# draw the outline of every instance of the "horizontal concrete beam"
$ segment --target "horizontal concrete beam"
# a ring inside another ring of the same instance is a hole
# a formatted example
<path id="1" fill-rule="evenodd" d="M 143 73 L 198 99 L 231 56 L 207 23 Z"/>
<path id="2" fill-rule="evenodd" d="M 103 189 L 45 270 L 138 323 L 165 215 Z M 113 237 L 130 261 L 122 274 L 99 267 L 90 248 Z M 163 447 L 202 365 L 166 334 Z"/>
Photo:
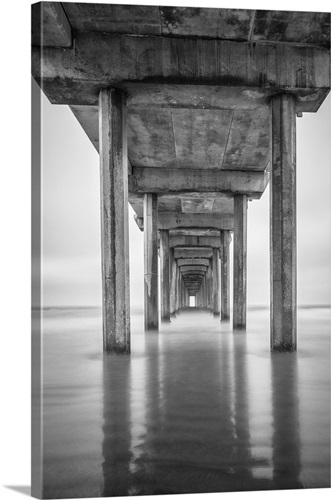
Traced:
<path id="1" fill-rule="evenodd" d="M 204 247 L 184 247 L 180 248 L 175 248 L 174 251 L 174 257 L 175 259 L 186 258 L 208 258 L 208 259 L 212 257 L 213 252 L 212 248 Z"/>
<path id="2" fill-rule="evenodd" d="M 251 198 L 260 198 L 264 191 L 266 186 L 269 181 L 269 172 L 251 172 L 218 170 L 196 169 L 167 169 L 152 167 L 133 167 L 133 175 L 129 176 L 129 192 L 136 193 L 144 193 L 148 192 L 169 194 L 183 192 L 217 192 L 233 194 L 245 194 Z"/>
<path id="3" fill-rule="evenodd" d="M 191 266 L 195 265 L 200 266 L 209 266 L 209 260 L 207 259 L 202 259 L 197 258 L 193 259 L 178 259 L 177 261 L 177 265 L 180 266 Z"/>
<path id="4" fill-rule="evenodd" d="M 205 229 L 191 229 L 188 228 L 184 229 L 174 229 L 169 231 L 169 236 L 185 236 L 200 237 L 204 236 L 213 237 L 220 237 L 220 233 L 221 234 L 219 230 Z"/>
<path id="5" fill-rule="evenodd" d="M 201 271 L 200 272 L 196 271 L 180 271 L 182 276 L 184 277 L 188 276 L 199 277 L 199 278 L 205 276 L 206 273 Z M 179 269 L 181 269 L 185 266 L 183 266 Z"/>
<path id="6" fill-rule="evenodd" d="M 169 248 L 178 247 L 182 247 L 207 246 L 213 248 L 221 248 L 220 239 L 220 234 L 218 237 L 202 236 L 203 237 L 195 236 L 180 236 L 171 235 L 169 238 Z"/>
<path id="7" fill-rule="evenodd" d="M 136 83 L 145 83 L 207 85 L 259 88 L 258 97 L 265 89 L 275 94 L 280 90 L 299 94 L 308 90 L 312 96 L 303 95 L 302 105 L 313 101 L 317 90 L 330 88 L 330 58 L 328 49 L 321 47 L 296 45 L 289 43 L 259 43 L 172 37 L 131 36 L 89 32 L 76 34 L 72 48 L 33 47 L 32 56 L 32 73 L 39 84 L 43 81 L 43 87 L 46 94 L 53 103 L 64 104 L 96 104 L 99 89 L 111 86 L 125 87 L 125 82 Z M 247 98 L 254 99 L 254 95 Z"/>
<path id="8" fill-rule="evenodd" d="M 182 265 L 180 268 L 180 270 L 182 274 L 186 272 L 200 272 L 203 274 L 205 274 L 207 270 L 207 266 L 203 265 Z"/>
<path id="9" fill-rule="evenodd" d="M 179 227 L 188 228 L 186 227 L 205 228 L 214 228 L 222 230 L 233 230 L 233 215 L 205 214 L 185 214 L 173 212 L 159 212 L 158 217 L 158 229 L 171 229 Z"/>

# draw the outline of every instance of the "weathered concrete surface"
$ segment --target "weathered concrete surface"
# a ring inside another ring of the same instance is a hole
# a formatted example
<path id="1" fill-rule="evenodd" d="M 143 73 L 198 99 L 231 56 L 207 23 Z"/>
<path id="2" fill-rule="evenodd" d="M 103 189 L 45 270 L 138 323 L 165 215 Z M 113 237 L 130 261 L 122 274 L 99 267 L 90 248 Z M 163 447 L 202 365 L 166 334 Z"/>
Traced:
<path id="1" fill-rule="evenodd" d="M 200 266 L 209 266 L 209 259 L 195 258 L 193 259 L 178 259 L 177 261 L 177 265 L 180 266 L 191 266 L 195 265 Z"/>
<path id="2" fill-rule="evenodd" d="M 221 250 L 220 254 L 221 264 L 221 319 L 226 320 L 230 318 L 230 246 L 231 236 L 229 231 L 221 231 Z"/>
<path id="3" fill-rule="evenodd" d="M 206 197 L 206 193 L 191 192 L 187 193 L 179 192 L 171 193 L 158 194 L 158 209 L 159 213 L 172 211 L 187 214 L 221 213 L 226 214 L 233 214 L 233 197 L 229 194 L 213 192 L 209 193 L 207 196 L 212 198 L 213 203 L 202 207 L 203 201 Z M 136 213 L 139 217 L 143 215 L 143 194 L 130 192 L 130 202 Z M 184 205 L 186 209 L 182 209 Z M 177 170 L 173 175 L 176 175 Z M 209 235 L 208 233 L 203 235 Z"/>
<path id="4" fill-rule="evenodd" d="M 205 236 L 207 237 L 191 236 L 183 236 L 169 235 L 169 244 L 170 248 L 179 247 L 197 247 L 195 246 L 201 247 L 220 248 L 221 243 L 220 242 L 220 236 L 216 237 L 211 237 Z"/>
<path id="5" fill-rule="evenodd" d="M 170 321 L 170 260 L 169 237 L 169 230 L 159 230 L 160 238 L 160 261 L 161 295 L 161 321 Z"/>
<path id="6" fill-rule="evenodd" d="M 247 298 L 246 294 L 247 284 L 247 197 L 239 195 L 234 197 L 234 224 L 233 265 L 233 328 L 246 328 L 246 306 Z"/>
<path id="7" fill-rule="evenodd" d="M 169 233 L 170 237 L 175 236 L 182 236 L 187 237 L 185 236 L 198 237 L 220 237 L 220 231 L 217 230 L 196 228 L 193 229 L 187 228 L 183 229 L 174 229 L 169 231 Z"/>
<path id="8" fill-rule="evenodd" d="M 32 30 L 32 34 L 31 39 L 32 45 L 37 45 L 59 47 L 71 47 L 73 38 L 71 27 L 66 14 L 61 3 L 59 2 L 39 2 L 31 6 Z"/>
<path id="9" fill-rule="evenodd" d="M 185 276 L 194 277 L 202 277 L 205 275 L 205 271 L 201 271 L 198 269 L 194 269 L 193 266 L 181 266 L 180 271 L 183 277 Z M 191 267 L 191 269 L 190 270 L 186 269 L 183 268 L 185 267 Z"/>
<path id="10" fill-rule="evenodd" d="M 258 10 L 201 8 L 102 4 L 76 3 L 62 3 L 66 15 L 74 31 L 92 31 L 96 32 L 141 35 L 188 37 L 202 37 L 228 40 L 262 42 L 270 40 L 330 47 L 329 31 L 330 27 L 330 13 L 309 12 L 267 11 Z M 43 2 L 44 7 L 51 2 Z"/>
<path id="11" fill-rule="evenodd" d="M 205 273 L 208 265 L 189 265 L 185 264 L 180 266 L 182 267 L 180 268 L 182 273 L 188 271 L 201 272 Z"/>
<path id="12" fill-rule="evenodd" d="M 213 249 L 212 264 L 212 293 L 213 303 L 212 301 L 213 311 L 214 315 L 220 315 L 220 283 L 219 276 L 220 278 L 219 265 L 219 249 Z"/>
<path id="13" fill-rule="evenodd" d="M 144 308 L 145 330 L 158 330 L 158 236 L 157 203 L 157 194 L 145 194 L 144 201 Z"/>
<path id="14" fill-rule="evenodd" d="M 205 247 L 184 247 L 180 248 L 175 248 L 174 251 L 174 255 L 175 259 L 184 259 L 203 258 L 207 258 L 207 259 L 211 258 L 213 254 L 213 250 L 211 248 Z"/>
<path id="15" fill-rule="evenodd" d="M 94 31 L 120 33 L 126 33 L 136 35 L 161 35 L 161 28 L 159 7 L 138 5 L 137 6 L 108 4 L 74 3 L 64 3 L 64 8 L 72 24 L 73 29 L 77 31 Z"/>
<path id="16" fill-rule="evenodd" d="M 33 47 L 32 60 L 33 74 L 38 83 L 43 78 L 44 89 L 51 102 L 61 104 L 97 104 L 96 94 L 99 89 L 105 86 L 121 85 L 126 90 L 122 82 L 177 84 L 232 86 L 245 86 L 249 89 L 281 89 L 297 93 L 299 99 L 301 90 L 325 89 L 330 87 L 330 65 L 328 48 L 312 45 L 296 45 L 292 43 L 281 44 L 268 42 L 260 43 L 199 39 L 117 35 L 112 33 L 77 32 L 73 48 L 63 48 L 43 47 L 43 62 L 40 67 L 41 47 Z M 151 54 L 153 54 L 153 64 L 151 64 Z"/>
<path id="17" fill-rule="evenodd" d="M 129 240 L 128 217 L 127 156 L 127 143 L 125 133 L 125 98 L 119 90 L 106 90 L 100 92 L 99 100 L 100 120 L 100 165 L 101 199 L 102 271 L 103 324 L 103 343 L 105 352 L 130 352 L 130 305 L 129 282 Z"/>
<path id="18" fill-rule="evenodd" d="M 214 213 L 212 214 L 193 214 L 195 215 L 170 212 L 160 212 L 159 217 L 159 229 L 165 229 L 199 227 L 233 230 L 233 215 L 219 215 Z"/>
<path id="19" fill-rule="evenodd" d="M 185 169 L 163 169 L 154 167 L 144 168 L 133 167 L 133 175 L 129 177 L 129 191 L 133 193 L 141 193 L 150 192 L 167 193 L 203 192 L 205 193 L 218 191 L 224 194 L 241 194 L 245 193 L 252 198 L 260 198 L 269 180 L 269 176 L 268 172 L 240 172 L 225 170 Z M 266 160 L 265 167 L 267 166 L 268 160 Z"/>
<path id="20" fill-rule="evenodd" d="M 271 234 L 270 243 L 271 285 L 271 349 L 288 351 L 296 350 L 297 341 L 296 298 L 296 162 L 296 104 L 294 96 L 283 94 L 273 98 L 271 102 L 272 124 L 272 177 L 270 193 L 270 230 Z"/>

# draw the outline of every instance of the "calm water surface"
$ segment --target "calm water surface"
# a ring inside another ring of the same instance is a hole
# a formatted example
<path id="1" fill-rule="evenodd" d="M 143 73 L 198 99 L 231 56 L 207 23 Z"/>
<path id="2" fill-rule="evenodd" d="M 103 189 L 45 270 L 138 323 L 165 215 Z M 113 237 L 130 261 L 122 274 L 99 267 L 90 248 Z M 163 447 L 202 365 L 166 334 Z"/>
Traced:
<path id="1" fill-rule="evenodd" d="M 194 310 L 181 312 L 170 324 L 162 324 L 160 333 L 143 333 L 143 312 L 132 311 L 132 356 L 102 356 L 101 311 L 93 308 L 77 309 L 44 309 L 44 376 L 43 412 L 44 418 L 44 496 L 48 498 L 136 495 L 297 488 L 330 487 L 330 308 L 298 309 L 299 350 L 297 354 L 270 354 L 269 349 L 269 314 L 267 309 L 249 309 L 247 332 L 232 332 L 231 323 L 222 323 L 207 312 Z"/>

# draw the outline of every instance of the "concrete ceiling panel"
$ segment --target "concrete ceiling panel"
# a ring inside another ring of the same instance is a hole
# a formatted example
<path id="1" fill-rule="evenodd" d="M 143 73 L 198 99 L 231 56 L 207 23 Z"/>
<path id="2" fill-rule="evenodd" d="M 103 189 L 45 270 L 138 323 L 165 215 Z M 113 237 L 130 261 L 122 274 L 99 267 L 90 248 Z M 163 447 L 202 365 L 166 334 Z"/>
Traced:
<path id="1" fill-rule="evenodd" d="M 184 168 L 203 168 L 208 169 L 221 167 L 233 113 L 231 110 L 191 109 L 171 109 L 172 115 L 175 145 L 177 160 L 177 166 Z"/>
<path id="2" fill-rule="evenodd" d="M 163 108 L 156 110 L 154 109 L 150 110 L 146 109 L 140 110 L 136 109 L 129 113 L 127 121 L 128 125 L 128 151 L 130 160 L 133 166 L 158 167 L 171 167 L 176 166 L 176 156 L 172 123 L 171 110 Z"/>

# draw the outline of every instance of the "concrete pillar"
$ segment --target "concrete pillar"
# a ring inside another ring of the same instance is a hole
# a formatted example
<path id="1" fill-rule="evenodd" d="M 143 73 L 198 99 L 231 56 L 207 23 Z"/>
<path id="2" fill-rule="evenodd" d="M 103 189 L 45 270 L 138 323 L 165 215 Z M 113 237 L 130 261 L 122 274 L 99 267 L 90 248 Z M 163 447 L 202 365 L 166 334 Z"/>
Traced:
<path id="1" fill-rule="evenodd" d="M 149 193 L 144 195 L 144 308 L 145 330 L 158 330 L 158 233 L 157 212 L 158 208 L 157 195 Z"/>
<path id="2" fill-rule="evenodd" d="M 221 319 L 225 320 L 230 318 L 230 246 L 231 238 L 230 231 L 223 230 L 221 233 L 221 291 Z"/>
<path id="3" fill-rule="evenodd" d="M 201 286 L 200 286 L 195 296 L 196 297 L 195 302 L 195 307 L 198 307 L 196 308 L 200 307 L 200 294 Z"/>
<path id="4" fill-rule="evenodd" d="M 293 351 L 297 348 L 296 290 L 296 157 L 296 102 L 294 96 L 287 94 L 281 94 L 271 98 L 272 144 L 272 167 L 270 187 L 270 254 L 271 276 L 271 350 Z"/>
<path id="5" fill-rule="evenodd" d="M 176 306 L 176 261 L 174 257 L 174 248 L 170 249 L 170 314 L 174 315 L 175 314 Z"/>
<path id="6" fill-rule="evenodd" d="M 213 299 L 213 312 L 214 316 L 216 316 L 220 315 L 220 294 L 219 271 L 219 249 L 214 248 L 213 251 L 213 273 L 212 277 L 213 291 L 212 295 Z"/>
<path id="7" fill-rule="evenodd" d="M 203 279 L 201 285 L 201 304 L 203 309 L 206 309 L 207 307 L 207 301 L 206 288 L 207 272 L 206 275 Z"/>
<path id="8" fill-rule="evenodd" d="M 213 310 L 213 258 L 211 258 L 210 261 L 209 271 L 208 280 L 208 285 L 207 289 L 208 297 L 208 308 L 212 314 Z"/>
<path id="9" fill-rule="evenodd" d="M 182 277 L 181 284 L 181 289 L 182 291 L 181 296 L 182 298 L 181 303 L 181 307 L 184 308 L 185 308 L 185 303 L 186 291 L 186 287 L 183 279 Z"/>
<path id="10" fill-rule="evenodd" d="M 233 260 L 233 328 L 246 328 L 246 292 L 247 270 L 247 199 L 246 195 L 234 195 L 234 246 L 233 251 L 234 255 Z"/>
<path id="11" fill-rule="evenodd" d="M 176 312 L 178 312 L 180 308 L 180 269 L 176 262 L 176 302 L 175 300 L 176 306 Z"/>
<path id="12" fill-rule="evenodd" d="M 160 230 L 160 266 L 161 288 L 161 320 L 169 322 L 170 320 L 170 260 L 169 237 L 169 230 Z"/>
<path id="13" fill-rule="evenodd" d="M 128 217 L 128 182 L 126 112 L 125 98 L 121 91 L 112 89 L 101 90 L 99 97 L 99 149 L 100 153 L 101 207 L 102 288 L 103 344 L 104 352 L 130 353 L 130 302 L 129 279 L 129 240 Z"/>

